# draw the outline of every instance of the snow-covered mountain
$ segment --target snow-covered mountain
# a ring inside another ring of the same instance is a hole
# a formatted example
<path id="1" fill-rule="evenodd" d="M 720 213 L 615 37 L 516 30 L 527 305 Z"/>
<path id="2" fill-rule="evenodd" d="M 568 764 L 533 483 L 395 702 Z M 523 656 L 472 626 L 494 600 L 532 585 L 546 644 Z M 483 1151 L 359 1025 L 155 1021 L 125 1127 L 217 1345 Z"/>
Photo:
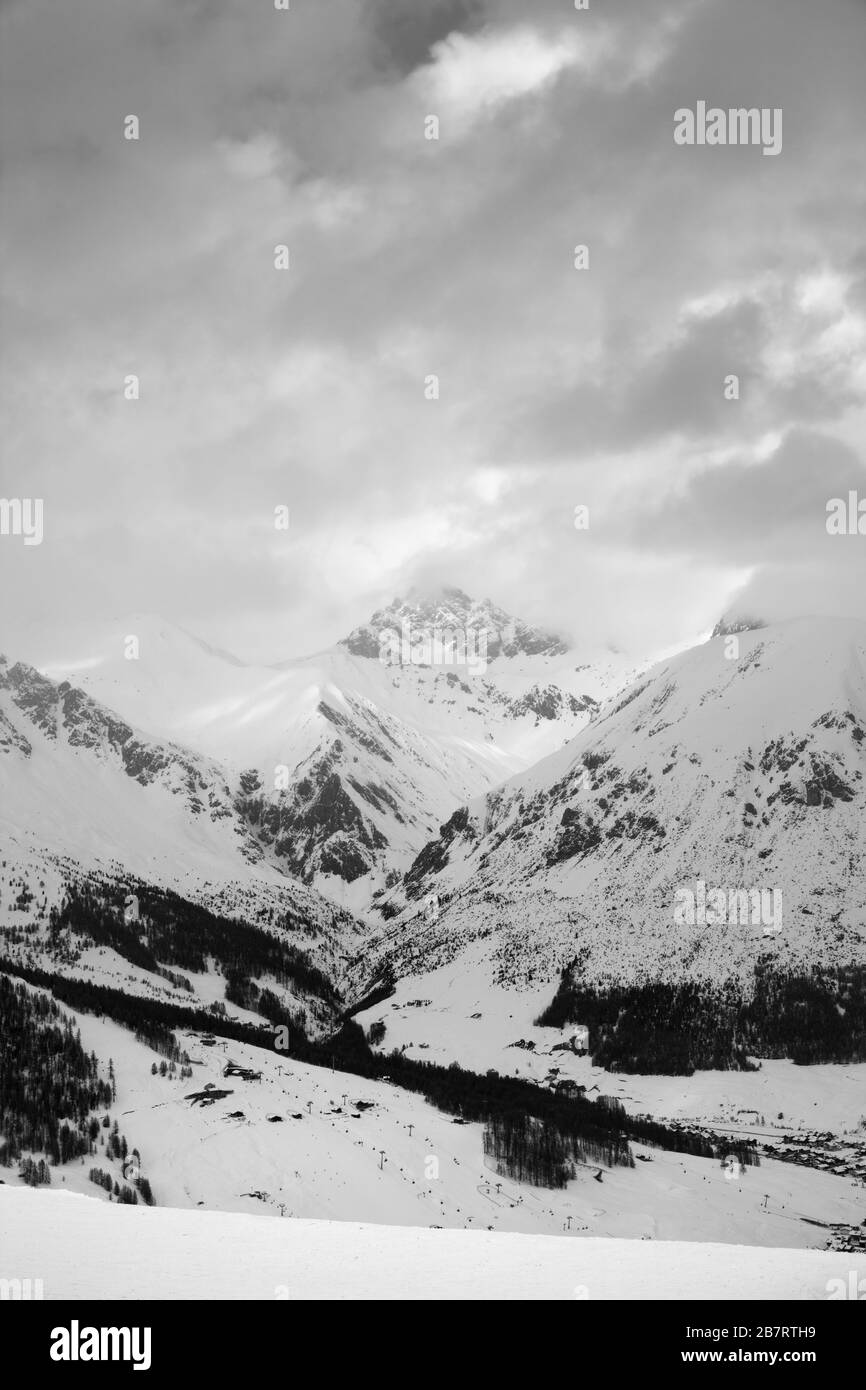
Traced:
<path id="1" fill-rule="evenodd" d="M 251 668 L 163 623 L 139 626 L 140 658 L 127 662 L 122 648 L 78 669 L 92 695 L 21 665 L 0 665 L 0 737 L 5 839 L 13 866 L 31 854 L 37 875 L 48 856 L 139 875 L 225 912 L 248 903 L 255 916 L 306 885 L 350 906 L 372 907 L 373 935 L 360 950 L 359 926 L 351 916 L 321 926 L 332 959 L 356 956 L 353 981 L 359 992 L 385 968 L 398 978 L 427 974 L 460 959 L 466 981 L 547 989 L 577 959 L 586 981 L 745 977 L 761 960 L 805 966 L 863 959 L 866 916 L 864 629 L 856 620 L 806 620 L 762 628 L 755 620 L 722 623 L 713 639 L 647 670 L 623 690 L 628 664 L 615 654 L 595 663 L 579 662 L 559 639 L 514 622 L 493 606 L 448 590 L 436 600 L 396 601 L 327 652 L 270 668 Z M 487 651 L 483 671 L 427 657 L 448 626 Z M 741 916 L 725 921 L 702 905 L 717 894 L 765 896 L 732 900 Z M 304 907 L 308 916 L 326 922 L 330 911 L 315 890 Z M 408 635 L 413 654 L 382 652 L 394 632 Z M 119 714 L 95 698 L 96 689 L 124 707 Z M 129 711 L 152 721 L 146 734 Z"/>
<path id="2" fill-rule="evenodd" d="M 72 656 L 46 667 L 47 674 L 73 682 L 135 727 L 195 753 L 209 796 L 243 822 L 245 835 L 270 860 L 354 910 L 367 909 L 374 894 L 396 880 L 454 809 L 558 748 L 594 716 L 603 697 L 627 682 L 637 667 L 628 657 L 614 651 L 576 655 L 561 639 L 515 620 L 488 601 L 475 602 L 455 588 L 436 595 L 395 601 L 334 646 L 311 657 L 265 666 L 250 666 L 159 619 L 135 617 L 94 637 Z"/>
<path id="3" fill-rule="evenodd" d="M 479 986 L 553 987 L 562 969 L 578 960 L 581 979 L 589 982 L 745 978 L 760 960 L 786 966 L 866 960 L 866 629 L 861 622 L 841 619 L 793 621 L 763 628 L 738 624 L 735 644 L 730 631 L 656 666 L 605 705 L 598 717 L 565 747 L 451 815 L 383 905 L 390 919 L 365 951 L 364 970 L 414 976 L 409 988 L 433 999 L 455 972 Z M 764 890 L 763 916 L 754 917 L 753 890 Z"/>
<path id="4" fill-rule="evenodd" d="M 71 886 L 93 888 L 122 904 L 125 890 L 137 892 L 141 885 L 169 891 L 220 916 L 290 933 L 295 947 L 314 951 L 319 968 L 334 975 L 364 930 L 356 919 L 290 875 L 275 855 L 263 847 L 236 804 L 237 799 L 219 763 L 143 733 L 79 689 L 0 658 L 0 930 L 3 952 L 37 966 L 56 956 L 59 943 L 48 939 L 50 912 L 65 903 Z M 170 981 L 110 949 L 90 958 L 75 951 L 83 972 L 102 982 L 151 993 L 155 986 L 168 997 L 178 993 Z M 203 980 L 198 996 L 207 1003 L 222 997 L 223 982 Z M 189 1002 L 185 985 L 178 996 Z"/>
<path id="5" fill-rule="evenodd" d="M 866 634 L 861 623 L 800 622 L 774 627 L 739 626 L 646 672 L 614 696 L 624 664 L 584 670 L 559 641 L 525 630 L 499 644 L 488 626 L 486 671 L 361 654 L 359 630 L 320 658 L 269 669 L 266 677 L 297 697 L 291 711 L 311 748 L 282 789 L 227 752 L 240 708 L 261 735 L 287 712 L 255 705 L 256 672 L 166 626 L 150 634 L 164 658 L 89 668 L 125 704 L 164 721 L 155 731 L 76 686 L 21 664 L 0 663 L 0 939 L 5 969 L 74 1006 L 86 1053 L 117 1069 L 117 1108 L 161 1204 L 255 1212 L 563 1236 L 825 1244 L 824 1221 L 851 1230 L 860 1218 L 848 1168 L 834 1174 L 768 1157 L 758 1181 L 727 1182 L 717 1159 L 634 1145 L 637 1163 L 604 1171 L 604 1203 L 589 1161 L 557 1193 L 503 1180 L 486 1156 L 481 1124 L 433 1107 L 413 1065 L 450 1062 L 567 1100 L 602 1091 L 612 1105 L 777 1148 L 818 1120 L 843 1132 L 855 1110 L 861 1069 L 793 1067 L 779 1061 L 761 1073 L 702 1072 L 700 1081 L 609 1074 L 574 1044 L 573 1024 L 535 1025 L 563 969 L 576 961 L 586 981 L 725 978 L 768 958 L 783 964 L 862 961 L 866 952 Z M 447 807 L 439 829 L 377 899 L 382 913 L 367 926 L 296 877 L 297 854 L 319 856 L 361 846 L 368 827 L 392 831 L 381 856 L 412 846 L 393 826 L 425 827 L 420 799 Z M 677 922 L 676 895 L 703 880 L 708 890 L 778 890 L 784 907 L 777 934 L 746 925 Z M 223 755 L 168 737 L 164 727 L 190 714 L 210 683 Z M 379 1054 L 374 1075 L 334 1066 L 335 1038 L 360 1039 L 358 1022 Z M 174 1033 L 196 1081 L 157 1066 L 160 1017 Z M 443 613 L 409 613 L 417 647 L 435 641 Z M 283 1016 L 301 1031 L 294 1053 L 275 1050 L 271 1023 Z M 69 1164 L 56 1178 L 78 1193 L 95 1190 L 84 1165 Z M 469 784 L 483 771 L 494 785 L 456 805 L 457 768 Z M 495 767 L 548 748 L 529 770 L 496 782 Z M 554 691 L 552 717 L 528 699 L 541 674 Z M 125 921 L 124 890 L 141 894 L 141 917 Z M 440 1184 L 429 1181 L 429 1155 L 447 1159 Z M 393 823 L 369 800 L 373 776 Z M 386 623 L 407 619 L 401 604 L 384 612 Z M 594 681 L 592 700 L 580 708 L 582 681 Z M 235 713 L 219 703 L 234 680 Z M 401 1066 L 415 1091 L 391 1084 Z M 791 1211 L 819 1215 L 792 1226 Z M 578 731 L 563 747 L 569 716 Z M 756 1108 L 744 1128 L 743 1100 Z"/>

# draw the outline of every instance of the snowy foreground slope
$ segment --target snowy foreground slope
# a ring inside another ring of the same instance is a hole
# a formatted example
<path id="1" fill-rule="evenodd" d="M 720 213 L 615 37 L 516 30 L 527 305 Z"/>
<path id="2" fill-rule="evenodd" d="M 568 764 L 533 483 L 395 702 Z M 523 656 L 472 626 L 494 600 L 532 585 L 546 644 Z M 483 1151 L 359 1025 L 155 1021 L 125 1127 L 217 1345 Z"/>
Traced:
<path id="1" fill-rule="evenodd" d="M 40 1278 L 46 1299 L 472 1300 L 818 1300 L 828 1298 L 828 1282 L 837 1278 L 847 1285 L 854 1255 L 678 1243 L 635 1243 L 607 1238 L 568 1242 L 554 1237 L 422 1229 L 114 1206 L 73 1194 L 0 1188 L 0 1278 Z"/>

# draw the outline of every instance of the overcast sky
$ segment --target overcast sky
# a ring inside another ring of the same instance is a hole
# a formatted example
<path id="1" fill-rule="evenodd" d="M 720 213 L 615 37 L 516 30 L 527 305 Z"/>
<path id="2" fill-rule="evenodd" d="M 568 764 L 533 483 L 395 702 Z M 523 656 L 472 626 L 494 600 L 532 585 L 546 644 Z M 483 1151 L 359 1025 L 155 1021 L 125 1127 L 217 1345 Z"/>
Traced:
<path id="1" fill-rule="evenodd" d="M 248 658 L 280 658 L 327 645 L 412 583 L 452 583 L 586 642 L 609 641 L 647 652 L 703 632 L 732 604 L 773 616 L 819 611 L 866 614 L 866 537 L 826 535 L 826 500 L 866 485 L 866 2 L 858 0 L 596 0 L 586 12 L 563 0 L 297 0 L 286 13 L 261 0 L 2 0 L 2 496 L 44 498 L 44 543 L 0 536 L 1 648 L 30 657 L 76 627 L 139 611 L 157 612 Z M 698 103 L 783 109 L 783 151 L 674 144 L 674 111 Z M 574 269 L 575 244 L 589 245 L 589 270 Z M 291 508 L 289 532 L 273 528 L 278 504 Z M 124 400 L 124 378 L 140 377 L 140 400 Z M 739 374 L 740 400 L 724 399 L 727 374 Z M 274 269 L 276 245 L 290 247 L 290 269 Z M 589 530 L 573 526 L 576 505 L 590 506 Z M 140 139 L 123 139 L 127 115 L 139 117 Z M 425 377 L 439 376 L 440 399 L 425 400 Z M 439 117 L 439 141 L 424 139 L 427 116 Z"/>

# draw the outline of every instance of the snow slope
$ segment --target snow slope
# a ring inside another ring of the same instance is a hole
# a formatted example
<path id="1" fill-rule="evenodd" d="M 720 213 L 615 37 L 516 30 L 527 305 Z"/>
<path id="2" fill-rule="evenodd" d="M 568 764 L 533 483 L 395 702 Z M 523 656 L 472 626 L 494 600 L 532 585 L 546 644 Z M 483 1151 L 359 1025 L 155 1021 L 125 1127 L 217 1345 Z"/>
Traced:
<path id="1" fill-rule="evenodd" d="M 411 1091 L 301 1062 L 286 1054 L 221 1039 L 209 1047 L 196 1035 L 180 1032 L 177 1039 L 192 1061 L 192 1080 L 151 1074 L 155 1053 L 118 1024 L 67 1009 L 81 1029 L 82 1045 L 106 1063 L 112 1057 L 118 1097 L 111 1111 L 131 1149 L 137 1147 L 158 1205 L 289 1217 L 558 1236 L 567 1241 L 596 1236 L 663 1241 L 694 1241 L 821 1249 L 828 1243 L 830 1223 L 853 1226 L 863 1218 L 863 1189 L 847 1178 L 770 1160 L 730 1181 L 719 1162 L 632 1144 L 633 1153 L 651 1158 L 630 1168 L 603 1169 L 582 1165 L 564 1190 L 551 1190 L 500 1178 L 483 1152 L 481 1124 L 461 1124 Z M 52 1172 L 52 1185 L 108 1199 L 88 1181 L 89 1166 L 112 1167 L 101 1148 L 96 1157 Z M 262 1073 L 258 1082 L 222 1075 L 228 1061 Z M 209 1086 L 231 1093 L 206 1106 L 189 1099 Z M 616 1078 L 607 1077 L 602 1089 L 610 1095 Z"/>
<path id="2" fill-rule="evenodd" d="M 812 1300 L 828 1298 L 828 1281 L 840 1278 L 847 1288 L 852 1256 L 788 1250 L 756 1250 L 735 1246 L 641 1243 L 596 1239 L 573 1242 L 550 1237 L 418 1229 L 111 1206 L 69 1194 L 0 1189 L 1 1277 L 41 1277 L 46 1299 L 449 1300 L 579 1300 L 686 1299 Z"/>

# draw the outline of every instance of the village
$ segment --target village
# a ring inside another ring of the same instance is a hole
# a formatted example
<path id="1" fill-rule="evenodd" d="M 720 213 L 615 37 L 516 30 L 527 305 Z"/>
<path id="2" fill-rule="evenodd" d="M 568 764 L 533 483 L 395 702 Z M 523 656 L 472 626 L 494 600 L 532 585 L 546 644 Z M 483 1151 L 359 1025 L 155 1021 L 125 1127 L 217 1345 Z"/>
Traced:
<path id="1" fill-rule="evenodd" d="M 767 1155 L 780 1160 L 819 1169 L 837 1176 L 850 1177 L 866 1187 L 866 1136 L 860 1139 L 847 1135 L 841 1136 L 819 1131 L 804 1131 L 797 1134 L 786 1134 L 778 1146 L 765 1144 L 764 1151 Z"/>

